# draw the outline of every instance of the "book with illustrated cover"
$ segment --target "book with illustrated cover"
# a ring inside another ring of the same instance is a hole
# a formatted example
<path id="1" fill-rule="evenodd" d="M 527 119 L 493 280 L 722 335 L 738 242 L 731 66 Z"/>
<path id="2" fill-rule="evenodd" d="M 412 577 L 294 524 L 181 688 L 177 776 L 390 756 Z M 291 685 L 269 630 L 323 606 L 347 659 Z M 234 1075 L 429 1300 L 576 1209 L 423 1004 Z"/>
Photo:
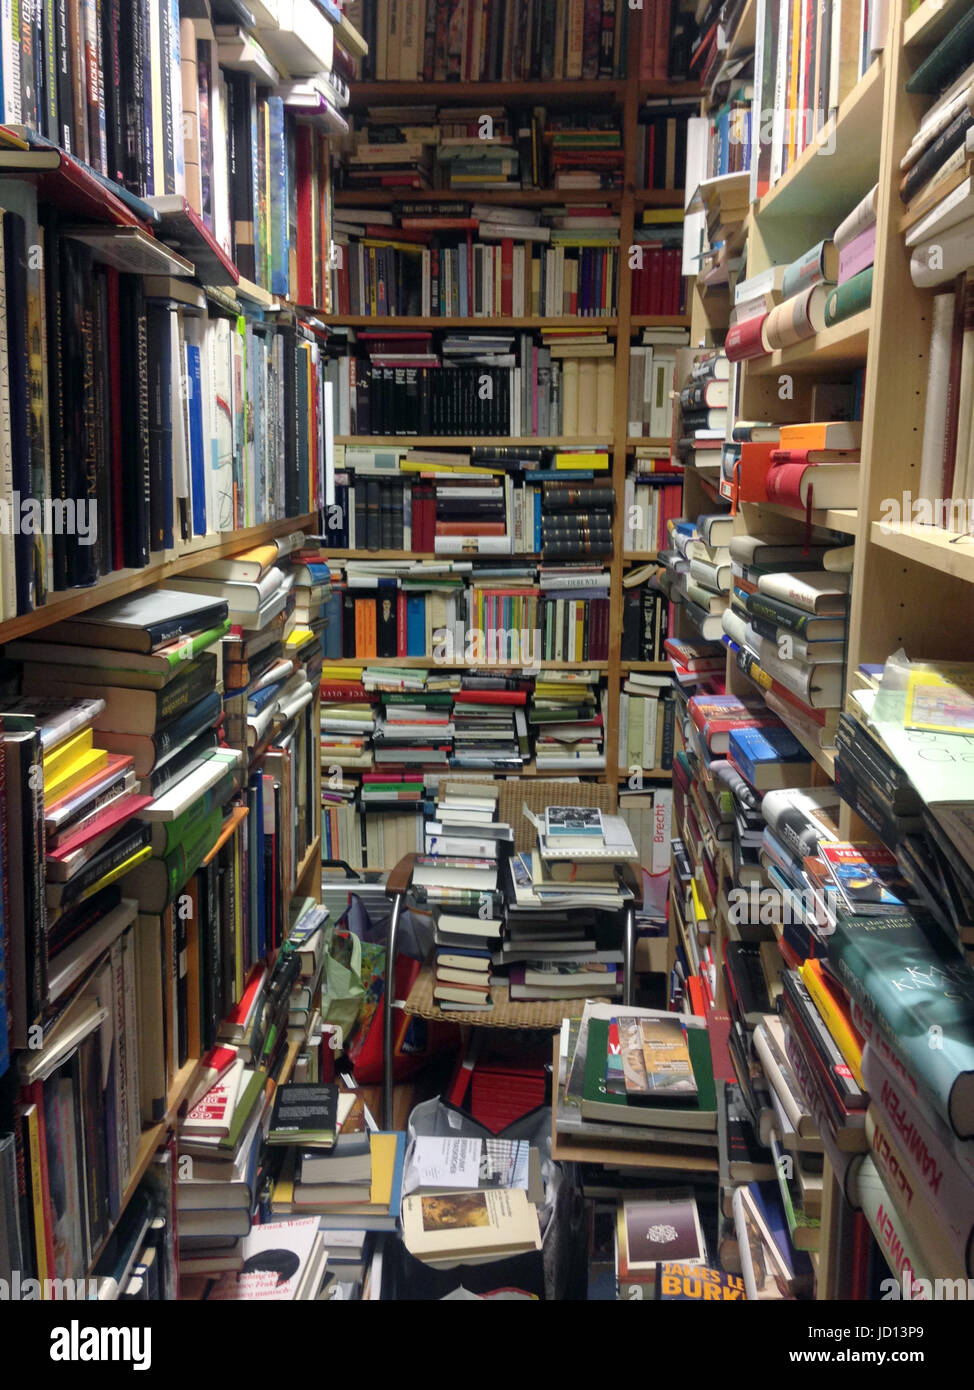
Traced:
<path id="1" fill-rule="evenodd" d="M 706 1248 L 697 1205 L 692 1189 L 627 1192 L 619 1202 L 617 1211 L 618 1279 L 621 1288 L 629 1280 L 640 1283 L 653 1282 L 658 1278 L 658 1266 L 665 1262 L 674 1262 L 694 1266 L 706 1263 Z"/>
<path id="2" fill-rule="evenodd" d="M 206 1296 L 211 1301 L 292 1301 L 315 1298 L 320 1277 L 324 1271 L 324 1239 L 319 1230 L 319 1219 L 315 1217 L 253 1226 L 241 1247 L 242 1265 L 239 1270 L 224 1273 Z"/>
<path id="3" fill-rule="evenodd" d="M 851 911 L 870 914 L 903 910 L 903 898 L 909 891 L 900 874 L 895 856 L 882 845 L 841 843 L 822 844 L 819 848 L 819 857 L 824 861 L 837 891 L 846 907 Z"/>
<path id="4" fill-rule="evenodd" d="M 684 1028 L 679 1018 L 635 1018 L 620 1016 L 617 1023 L 626 1095 L 629 1100 L 672 1098 L 682 1100 L 696 1098 L 697 1089 Z"/>

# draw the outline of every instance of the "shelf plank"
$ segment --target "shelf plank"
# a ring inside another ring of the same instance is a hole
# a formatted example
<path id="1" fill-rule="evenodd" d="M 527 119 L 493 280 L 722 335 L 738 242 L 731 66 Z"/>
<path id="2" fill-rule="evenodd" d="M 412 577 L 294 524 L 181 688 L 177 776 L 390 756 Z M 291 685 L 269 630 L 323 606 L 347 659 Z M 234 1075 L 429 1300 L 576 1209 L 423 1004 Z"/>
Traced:
<path id="1" fill-rule="evenodd" d="M 636 209 L 656 207 L 664 207 L 683 208 L 685 199 L 685 190 L 681 188 L 677 189 L 663 188 L 665 189 L 644 189 L 636 190 L 632 196 L 634 205 Z"/>
<path id="2" fill-rule="evenodd" d="M 660 438 L 636 436 L 631 436 L 626 439 L 625 446 L 627 450 L 632 450 L 639 447 L 647 447 L 661 449 L 669 449 L 672 441 L 668 438 Z"/>
<path id="3" fill-rule="evenodd" d="M 809 515 L 805 510 L 777 503 L 763 502 L 761 503 L 744 503 L 745 506 L 761 507 L 764 511 L 790 518 L 803 523 L 807 520 L 813 525 L 829 528 L 853 536 L 858 536 L 859 532 L 858 510 L 852 509 L 813 509 Z"/>
<path id="4" fill-rule="evenodd" d="M 525 101 L 526 84 L 522 81 L 498 81 L 473 82 L 373 81 L 357 81 L 350 84 L 351 109 L 372 105 L 431 104 L 455 105 L 461 99 L 466 106 L 482 100 L 494 104 Z M 596 79 L 592 80 L 555 80 L 530 83 L 531 101 L 540 104 L 574 104 L 581 99 L 587 103 L 616 104 L 624 97 L 627 86 L 626 79 Z M 662 85 L 667 95 L 674 88 L 688 88 L 686 92 L 674 90 L 673 94 L 689 95 L 699 91 L 699 87 L 693 83 L 656 84 L 656 88 Z M 424 200 L 426 191 L 417 190 L 403 195 L 406 200 Z"/>
<path id="5" fill-rule="evenodd" d="M 783 176 L 756 204 L 756 218 L 807 217 L 811 208 L 818 215 L 839 218 L 876 182 L 879 160 L 884 88 L 884 55 L 880 55 L 841 104 L 836 114 L 827 122 Z"/>
<path id="6" fill-rule="evenodd" d="M 974 583 L 974 537 L 965 533 L 949 532 L 941 528 L 910 523 L 887 523 L 876 521 L 871 524 L 869 534 L 871 542 L 915 563 L 933 568 L 951 577 L 967 583 Z"/>
<path id="7" fill-rule="evenodd" d="M 672 769 L 655 768 L 651 769 L 642 768 L 639 773 L 642 777 L 660 780 L 672 780 Z M 620 771 L 617 775 L 617 781 L 621 785 L 629 782 L 631 776 L 636 775 L 627 771 Z"/>
<path id="8" fill-rule="evenodd" d="M 589 317 L 575 315 L 546 317 L 540 316 L 483 316 L 477 317 L 461 316 L 402 316 L 336 315 L 332 314 L 318 316 L 328 325 L 380 329 L 428 329 L 477 328 L 487 330 L 499 328 L 515 328 L 534 329 L 563 327 L 582 327 L 592 329 L 608 329 L 617 327 L 617 316 Z"/>
<path id="9" fill-rule="evenodd" d="M 905 18 L 903 26 L 903 44 L 908 49 L 933 47 L 943 39 L 960 18 L 963 12 L 968 6 L 967 0 L 924 0 L 917 9 Z"/>
<path id="10" fill-rule="evenodd" d="M 579 203 L 587 205 L 595 201 L 617 208 L 621 198 L 620 192 L 609 190 L 555 189 L 483 190 L 469 191 L 450 189 L 431 189 L 414 195 L 404 194 L 403 190 L 383 189 L 358 190 L 354 188 L 346 188 L 335 192 L 335 208 L 385 207 L 394 204 L 416 200 L 427 202 L 473 202 L 503 206 L 537 206 Z M 667 196 L 677 196 L 670 190 L 665 190 Z"/>
<path id="11" fill-rule="evenodd" d="M 94 607 L 155 584 L 168 577 L 194 569 L 207 561 L 236 553 L 293 531 L 317 529 L 318 520 L 315 514 L 300 516 L 228 533 L 224 539 L 190 549 L 140 569 L 117 571 L 88 588 L 58 591 L 43 607 L 0 624 L 0 645 L 44 628 L 53 622 L 71 618 Z"/>
<path id="12" fill-rule="evenodd" d="M 304 881 L 306 874 L 313 865 L 316 859 L 320 861 L 321 855 L 321 834 L 319 833 L 309 846 L 307 851 L 298 868 L 295 881 L 296 885 L 301 885 Z"/>
<path id="13" fill-rule="evenodd" d="M 790 347 L 747 361 L 747 374 L 757 376 L 772 375 L 792 367 L 815 372 L 830 372 L 836 369 L 858 366 L 865 362 L 872 318 L 872 309 L 866 309 L 848 319 L 834 325 Z"/>
<path id="14" fill-rule="evenodd" d="M 612 436 L 591 437 L 541 436 L 516 437 L 512 436 L 414 436 L 407 435 L 351 436 L 339 435 L 334 441 L 338 444 L 388 448 L 393 447 L 402 448 L 435 447 L 520 446 L 580 448 L 588 447 L 601 448 L 611 448 Z"/>
<path id="15" fill-rule="evenodd" d="M 624 552 L 622 558 L 623 563 L 634 562 L 639 563 L 658 559 L 658 551 L 654 550 L 642 552 Z"/>

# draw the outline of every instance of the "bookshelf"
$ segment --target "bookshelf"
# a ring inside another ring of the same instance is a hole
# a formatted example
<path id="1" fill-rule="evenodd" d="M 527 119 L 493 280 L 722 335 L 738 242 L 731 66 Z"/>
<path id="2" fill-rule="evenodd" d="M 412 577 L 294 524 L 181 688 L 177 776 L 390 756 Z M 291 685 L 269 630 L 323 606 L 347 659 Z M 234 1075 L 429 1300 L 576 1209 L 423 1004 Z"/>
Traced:
<path id="1" fill-rule="evenodd" d="M 605 771 L 579 771 L 582 779 L 607 785 L 615 796 L 624 776 L 618 765 L 619 695 L 626 671 L 667 672 L 666 662 L 622 663 L 620 656 L 623 614 L 623 574 L 628 567 L 656 559 L 656 551 L 623 552 L 623 495 L 627 458 L 635 448 L 669 448 L 670 438 L 629 437 L 627 415 L 631 336 L 644 328 L 690 328 L 691 315 L 635 315 L 631 313 L 632 274 L 624 250 L 633 243 L 638 214 L 649 208 L 683 208 L 683 189 L 645 189 L 637 186 L 637 136 L 641 104 L 655 98 L 698 98 L 701 89 L 696 81 L 645 81 L 638 74 L 642 13 L 638 7 L 629 13 L 629 76 L 624 79 L 531 82 L 530 103 L 556 109 L 577 106 L 614 109 L 618 113 L 624 162 L 621 190 L 502 189 L 484 190 L 427 189 L 410 195 L 398 190 L 339 188 L 333 197 L 338 217 L 343 207 L 382 208 L 410 198 L 431 203 L 465 201 L 516 207 L 553 207 L 598 202 L 620 215 L 620 254 L 616 313 L 608 316 L 511 317 L 373 316 L 338 314 L 323 316 L 327 324 L 351 328 L 524 330 L 576 326 L 605 330 L 616 343 L 611 434 L 592 437 L 378 436 L 336 435 L 336 443 L 355 446 L 475 447 L 480 445 L 574 447 L 589 445 L 610 449 L 610 477 L 618 500 L 613 519 L 613 556 L 603 563 L 610 574 L 609 658 L 607 662 L 540 662 L 541 670 L 591 669 L 605 677 L 609 700 L 604 735 Z M 477 104 L 501 106 L 523 102 L 526 85 L 520 82 L 440 82 L 364 81 L 353 84 L 351 114 L 372 106 Z M 443 558 L 391 550 L 325 550 L 336 559 L 386 560 Z M 668 770 L 644 769 L 646 782 L 667 783 L 671 775 Z M 397 659 L 396 665 L 420 668 L 432 666 L 432 658 Z M 360 665 L 364 662 L 348 658 L 333 664 Z M 539 561 L 540 556 L 521 554 L 520 559 Z M 536 775 L 530 765 L 520 775 Z M 446 669 L 464 669 L 452 662 Z"/>
<path id="2" fill-rule="evenodd" d="M 830 236 L 841 219 L 878 182 L 877 229 L 871 307 L 793 347 L 741 363 L 741 419 L 806 420 L 809 386 L 839 370 L 864 369 L 858 507 L 804 511 L 769 503 L 741 503 L 738 530 L 756 531 L 764 518 L 785 517 L 830 528 L 855 547 L 844 686 L 848 711 L 850 692 L 871 688 L 859 666 L 883 662 L 901 647 L 913 658 L 972 660 L 969 616 L 973 613 L 974 547 L 971 536 L 889 517 L 889 502 L 918 487 L 933 294 L 913 286 L 903 235 L 904 205 L 899 196 L 900 162 L 934 96 L 910 96 L 905 83 L 920 62 L 970 7 L 944 0 L 925 0 L 910 12 L 909 0 L 892 0 L 886 46 L 842 102 L 832 119 L 782 176 L 750 209 L 746 221 L 747 255 L 741 279 L 793 260 L 820 238 Z M 817 1299 L 847 1298 L 853 1259 L 851 1219 L 833 1171 L 826 1158 L 820 1249 L 815 1260 Z M 727 299 L 707 295 L 698 283 L 692 292 L 692 343 L 719 345 L 727 328 Z M 788 727 L 813 760 L 808 784 L 827 787 L 836 777 L 835 749 L 818 745 L 794 721 Z M 843 839 L 877 841 L 878 835 L 842 801 L 838 826 Z M 756 687 L 727 655 L 726 690 L 743 698 L 754 697 Z M 729 45 L 732 52 L 753 41 L 755 4 L 747 3 Z M 723 943 L 736 935 L 719 906 L 714 913 L 714 957 L 719 963 Z M 695 492 L 702 496 L 705 478 L 688 476 L 684 514 L 692 517 Z M 736 881 L 727 851 L 718 850 L 719 881 Z M 674 872 L 671 917 L 683 930 Z M 794 394 L 778 397 L 778 383 L 791 379 Z M 718 1008 L 726 1005 L 725 987 L 718 968 Z M 669 964 L 676 958 L 671 931 Z"/>

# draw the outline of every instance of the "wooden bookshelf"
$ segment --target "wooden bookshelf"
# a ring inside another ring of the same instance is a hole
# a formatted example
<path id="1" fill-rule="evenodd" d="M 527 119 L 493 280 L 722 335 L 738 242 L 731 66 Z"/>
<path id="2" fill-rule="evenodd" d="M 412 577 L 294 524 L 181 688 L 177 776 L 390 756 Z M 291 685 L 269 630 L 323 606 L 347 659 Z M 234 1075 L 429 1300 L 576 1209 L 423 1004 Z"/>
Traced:
<path id="1" fill-rule="evenodd" d="M 87 588 L 56 591 L 43 607 L 0 624 L 0 645 L 30 633 L 37 632 L 54 622 L 71 618 L 98 605 L 154 585 L 164 579 L 193 569 L 210 560 L 231 555 L 297 530 L 315 530 L 318 521 L 315 513 L 227 533 L 225 538 L 177 553 L 139 569 L 122 570 L 105 577 L 96 584 Z"/>
<path id="2" fill-rule="evenodd" d="M 752 360 L 747 367 L 752 376 L 774 376 L 787 369 L 802 368 L 810 373 L 827 374 L 838 369 L 864 365 L 873 318 L 872 309 L 867 309 L 792 346 Z"/>
<path id="3" fill-rule="evenodd" d="M 937 527 L 913 524 L 872 521 L 869 531 L 869 538 L 873 544 L 917 565 L 932 569 L 968 584 L 974 583 L 974 536 L 966 533 L 950 532 Z M 925 583 L 927 577 L 923 576 L 920 582 Z"/>

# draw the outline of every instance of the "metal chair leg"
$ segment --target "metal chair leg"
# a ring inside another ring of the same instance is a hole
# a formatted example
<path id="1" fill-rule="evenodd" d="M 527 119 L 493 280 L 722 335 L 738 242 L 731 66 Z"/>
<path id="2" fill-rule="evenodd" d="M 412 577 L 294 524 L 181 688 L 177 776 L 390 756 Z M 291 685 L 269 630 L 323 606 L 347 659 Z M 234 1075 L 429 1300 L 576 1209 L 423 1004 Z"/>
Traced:
<path id="1" fill-rule="evenodd" d="M 394 1040 L 393 1013 L 395 989 L 395 969 L 399 921 L 404 897 L 401 893 L 394 896 L 387 942 L 385 983 L 383 995 L 383 1081 L 382 1104 L 382 1129 L 388 1133 L 394 1129 Z"/>
<path id="2" fill-rule="evenodd" d="M 623 1002 L 626 1007 L 632 1007 L 634 1000 L 634 960 L 635 938 L 635 911 L 631 905 L 626 908 L 626 912 L 623 939 Z"/>

